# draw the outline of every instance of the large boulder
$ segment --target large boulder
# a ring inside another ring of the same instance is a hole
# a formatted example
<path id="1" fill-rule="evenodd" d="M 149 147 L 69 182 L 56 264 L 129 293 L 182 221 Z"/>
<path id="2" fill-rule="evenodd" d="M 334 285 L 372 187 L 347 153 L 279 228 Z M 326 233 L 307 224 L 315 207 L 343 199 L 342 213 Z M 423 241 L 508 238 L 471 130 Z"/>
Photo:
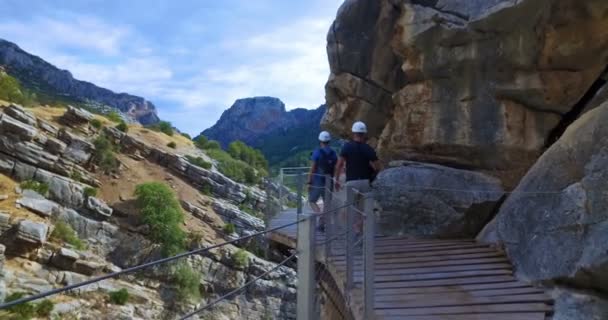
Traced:
<path id="1" fill-rule="evenodd" d="M 478 238 L 483 241 L 502 243 L 520 276 L 530 280 L 541 281 L 556 281 L 574 283 L 579 287 L 608 290 L 608 204 L 605 197 L 608 192 L 608 103 L 590 111 L 572 124 L 561 138 L 549 149 L 543 155 L 523 179 L 512 195 L 505 201 L 494 222 L 488 225 Z"/>
<path id="2" fill-rule="evenodd" d="M 560 288 L 555 290 L 553 294 L 555 299 L 554 312 L 553 320 L 599 320 L 608 319 L 608 300 L 605 298 L 593 293 Z"/>
<path id="3" fill-rule="evenodd" d="M 410 162 L 404 162 L 402 166 L 386 170 L 380 173 L 374 183 L 374 198 L 379 204 L 381 209 L 380 218 L 380 232 L 387 234 L 403 234 L 424 237 L 474 237 L 491 217 L 504 192 L 498 179 L 479 173 L 436 165 Z"/>
<path id="4" fill-rule="evenodd" d="M 47 224 L 32 221 L 28 220 L 23 220 L 17 225 L 17 230 L 16 239 L 32 245 L 41 245 L 45 243 L 47 239 L 48 235 L 49 228 Z"/>
<path id="5" fill-rule="evenodd" d="M 33 191 L 29 190 L 25 190 L 23 193 L 23 197 L 17 200 L 16 203 L 21 206 L 27 208 L 27 209 L 44 217 L 49 217 L 56 213 L 60 211 L 60 206 L 56 203 L 52 201 L 46 199 L 41 195 Z"/>
<path id="6" fill-rule="evenodd" d="M 33 114 L 22 107 L 22 106 L 14 104 L 10 104 L 7 108 L 4 109 L 4 113 L 30 126 L 35 127 L 37 126 L 37 118 Z"/>
<path id="7" fill-rule="evenodd" d="M 361 120 L 367 122 L 372 143 L 377 143 L 382 159 L 406 159 L 509 172 L 524 172 L 538 157 L 563 116 L 577 104 L 603 72 L 608 56 L 608 2 L 601 0 L 455 0 L 451 1 L 439 0 L 348 0 L 342 5 L 327 37 L 331 75 L 326 86 L 328 110 L 322 122 L 325 128 L 344 136 L 349 135 L 352 121 Z"/>
<path id="8" fill-rule="evenodd" d="M 0 133 L 4 136 L 9 136 L 18 141 L 30 141 L 34 139 L 38 134 L 38 130 L 33 126 L 19 121 L 11 117 L 6 114 L 0 114 Z"/>
<path id="9" fill-rule="evenodd" d="M 77 108 L 70 106 L 68 106 L 67 110 L 64 114 L 60 119 L 62 123 L 73 128 L 80 129 L 87 132 L 89 128 L 89 122 L 95 117 L 91 113 L 83 109 Z"/>

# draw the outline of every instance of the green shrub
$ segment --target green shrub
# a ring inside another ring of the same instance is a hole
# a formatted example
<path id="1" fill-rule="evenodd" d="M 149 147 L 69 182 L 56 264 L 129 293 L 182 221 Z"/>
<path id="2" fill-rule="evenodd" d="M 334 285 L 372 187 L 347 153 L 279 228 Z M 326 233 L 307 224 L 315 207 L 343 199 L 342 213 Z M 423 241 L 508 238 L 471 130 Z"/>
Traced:
<path id="1" fill-rule="evenodd" d="M 130 297 L 130 295 L 127 289 L 122 288 L 122 289 L 115 291 L 110 292 L 109 295 L 109 300 L 112 304 L 121 305 L 125 305 L 128 301 Z"/>
<path id="2" fill-rule="evenodd" d="M 266 171 L 260 171 L 256 172 L 256 170 L 246 163 L 244 161 L 235 159 L 228 153 L 220 149 L 207 149 L 206 154 L 219 162 L 217 167 L 220 172 L 231 179 L 241 183 L 256 184 L 260 181 L 263 175 L 266 174 Z"/>
<path id="3" fill-rule="evenodd" d="M 208 141 L 208 140 L 205 136 L 201 135 L 200 135 L 194 139 L 194 145 L 200 149 L 205 149 L 205 146 Z"/>
<path id="4" fill-rule="evenodd" d="M 122 122 L 123 120 L 121 116 L 118 112 L 114 111 L 110 111 L 107 115 L 106 113 L 106 118 L 107 118 L 111 121 L 117 123 Z"/>
<path id="5" fill-rule="evenodd" d="M 81 171 L 75 170 L 71 173 L 70 178 L 76 181 L 82 182 L 83 178 Z"/>
<path id="6" fill-rule="evenodd" d="M 168 147 L 174 149 L 178 146 L 177 145 L 175 142 L 172 141 L 168 143 L 167 146 Z"/>
<path id="7" fill-rule="evenodd" d="M 241 269 L 247 267 L 249 263 L 249 255 L 246 250 L 240 249 L 234 253 L 232 257 L 233 262 L 236 267 Z"/>
<path id="8" fill-rule="evenodd" d="M 95 129 L 99 129 L 103 126 L 102 122 L 98 119 L 92 119 L 90 122 L 91 126 L 95 128 Z"/>
<path id="9" fill-rule="evenodd" d="M 221 146 L 219 142 L 214 140 L 209 140 L 211 141 L 208 141 L 204 144 L 203 149 L 209 150 L 212 149 L 221 149 Z"/>
<path id="10" fill-rule="evenodd" d="M 87 187 L 84 188 L 84 193 L 85 197 L 96 197 L 98 192 L 99 191 L 95 188 Z"/>
<path id="11" fill-rule="evenodd" d="M 164 133 L 169 136 L 173 136 L 174 134 L 174 132 L 173 127 L 171 123 L 167 121 L 160 121 L 160 122 L 150 127 L 151 129 L 159 131 Z"/>
<path id="12" fill-rule="evenodd" d="M 210 185 L 206 183 L 201 187 L 201 191 L 204 195 L 211 196 L 213 194 L 212 190 L 211 185 Z"/>
<path id="13" fill-rule="evenodd" d="M 78 250 L 85 250 L 87 247 L 86 243 L 80 239 L 78 235 L 70 225 L 64 222 L 60 221 L 54 225 L 54 229 L 50 236 L 52 240 L 53 239 L 62 243 L 67 243 L 73 246 Z"/>
<path id="14" fill-rule="evenodd" d="M 179 203 L 173 191 L 167 185 L 157 182 L 151 182 L 138 185 L 135 191 L 137 205 L 143 216 L 144 222 L 150 226 L 151 234 L 151 238 L 155 241 L 161 243 L 163 255 L 168 256 L 174 255 L 184 250 L 185 246 L 186 235 L 180 226 L 183 222 L 184 217 Z"/>
<path id="15" fill-rule="evenodd" d="M 186 155 L 186 159 L 192 164 L 200 167 L 206 169 L 211 169 L 212 165 L 211 163 L 206 161 L 201 157 L 195 157 L 188 155 Z"/>
<path id="16" fill-rule="evenodd" d="M 92 161 L 100 167 L 103 171 L 107 173 L 115 170 L 118 166 L 118 162 L 114 153 L 114 147 L 109 139 L 104 135 L 100 135 L 95 139 L 94 143 L 95 149 L 93 153 Z"/>
<path id="17" fill-rule="evenodd" d="M 38 317 L 49 317 L 55 306 L 55 304 L 51 301 L 46 299 L 35 305 L 35 312 Z"/>
<path id="18" fill-rule="evenodd" d="M 121 120 L 116 126 L 116 129 L 125 133 L 128 132 L 129 127 L 128 127 L 127 123 Z"/>
<path id="19" fill-rule="evenodd" d="M 192 244 L 197 244 L 201 242 L 204 236 L 202 232 L 193 232 L 189 234 L 188 235 L 188 241 Z"/>
<path id="20" fill-rule="evenodd" d="M 267 171 L 268 169 L 268 162 L 265 158 L 261 151 L 250 147 L 244 143 L 240 141 L 233 141 L 229 146 L 227 151 L 231 156 L 232 158 L 243 161 L 255 169 Z"/>
<path id="21" fill-rule="evenodd" d="M 30 106 L 34 104 L 34 100 L 36 99 L 36 95 L 23 88 L 20 83 L 17 79 L 1 71 L 0 72 L 0 99 L 17 103 L 26 106 Z"/>
<path id="22" fill-rule="evenodd" d="M 26 180 L 28 181 L 23 181 L 20 185 L 21 189 L 26 190 L 32 190 L 44 196 L 48 195 L 49 188 L 48 184 L 32 180 Z"/>
<path id="23" fill-rule="evenodd" d="M 191 136 L 189 134 L 185 133 L 181 133 L 182 136 L 190 140 L 192 140 Z"/>
<path id="24" fill-rule="evenodd" d="M 31 319 L 35 314 L 35 306 L 30 302 L 20 304 L 7 308 L 9 312 L 20 317 L 19 319 Z M 10 302 L 18 300 L 27 296 L 24 292 L 16 292 L 6 297 L 5 302 Z"/>
<path id="25" fill-rule="evenodd" d="M 199 287 L 200 285 L 200 275 L 193 270 L 190 266 L 184 263 L 180 263 L 174 272 L 173 276 L 174 278 L 174 283 L 176 284 L 178 297 L 180 300 L 189 301 L 200 299 L 201 296 Z"/>
<path id="26" fill-rule="evenodd" d="M 230 235 L 236 232 L 236 228 L 234 224 L 230 223 L 226 223 L 223 228 L 223 232 L 228 235 Z"/>

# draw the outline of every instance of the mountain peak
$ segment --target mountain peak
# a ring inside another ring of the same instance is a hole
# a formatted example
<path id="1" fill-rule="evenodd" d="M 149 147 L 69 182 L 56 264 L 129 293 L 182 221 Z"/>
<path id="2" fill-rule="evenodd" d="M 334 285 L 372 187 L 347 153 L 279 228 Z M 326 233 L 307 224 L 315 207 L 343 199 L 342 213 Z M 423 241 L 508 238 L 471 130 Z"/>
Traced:
<path id="1" fill-rule="evenodd" d="M 312 122 L 317 126 L 324 111 L 313 110 L 299 109 L 287 111 L 285 105 L 280 99 L 273 97 L 250 97 L 236 100 L 234 104 L 228 109 L 224 111 L 218 122 L 213 126 L 202 133 L 206 137 L 219 141 L 223 146 L 227 146 L 230 142 L 238 140 L 242 141 L 250 145 L 255 145 L 259 138 L 274 132 L 281 132 L 305 122 L 309 122 L 307 118 L 312 118 Z"/>
<path id="2" fill-rule="evenodd" d="M 155 105 L 143 98 L 124 93 L 115 93 L 111 90 L 99 87 L 91 83 L 74 79 L 69 71 L 60 69 L 39 57 L 26 52 L 16 44 L 0 38 L 0 63 L 9 74 L 17 79 L 27 88 L 45 95 L 58 96 L 77 104 L 91 105 L 100 109 L 106 106 L 116 109 L 130 116 L 143 124 L 152 124 L 159 121 Z"/>

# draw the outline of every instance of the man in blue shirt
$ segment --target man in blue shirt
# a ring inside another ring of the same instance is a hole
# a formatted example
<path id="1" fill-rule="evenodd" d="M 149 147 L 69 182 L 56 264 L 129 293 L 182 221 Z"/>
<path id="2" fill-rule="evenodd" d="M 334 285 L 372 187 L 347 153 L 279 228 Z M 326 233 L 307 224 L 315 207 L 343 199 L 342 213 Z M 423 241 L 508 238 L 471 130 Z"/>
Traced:
<path id="1" fill-rule="evenodd" d="M 317 203 L 319 199 L 324 199 L 326 184 L 326 176 L 329 176 L 333 178 L 334 174 L 335 165 L 337 161 L 337 154 L 329 145 L 331 138 L 330 134 L 324 131 L 319 134 L 319 141 L 320 147 L 315 150 L 314 151 L 311 158 L 312 162 L 310 172 L 308 176 L 309 194 L 309 202 L 310 206 L 315 213 L 320 213 L 321 210 Z M 321 220 L 320 227 L 322 228 L 323 224 Z"/>

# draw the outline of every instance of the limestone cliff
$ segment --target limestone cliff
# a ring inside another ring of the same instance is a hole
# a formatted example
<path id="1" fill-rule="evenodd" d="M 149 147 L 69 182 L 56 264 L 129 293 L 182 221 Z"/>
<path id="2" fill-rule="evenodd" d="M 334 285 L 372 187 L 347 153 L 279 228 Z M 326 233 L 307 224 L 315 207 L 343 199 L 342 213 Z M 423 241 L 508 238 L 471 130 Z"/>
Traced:
<path id="1" fill-rule="evenodd" d="M 183 155 L 198 156 L 200 152 L 189 139 L 176 135 L 170 137 L 134 124 L 129 127 L 128 133 L 120 131 L 109 120 L 76 108 L 63 109 L 46 107 L 26 108 L 13 104 L 5 105 L 0 105 L 0 301 L 13 294 L 22 293 L 26 296 L 85 281 L 90 278 L 160 259 L 161 252 L 136 203 L 135 190 L 141 183 L 152 181 L 163 182 L 181 204 L 184 221 L 179 227 L 187 234 L 182 250 L 190 250 L 205 247 L 263 230 L 266 226 L 261 219 L 244 211 L 257 212 L 267 204 L 267 193 L 254 186 L 247 186 L 234 182 L 211 167 L 207 169 L 191 164 Z M 49 316 L 62 319 L 174 319 L 231 291 L 274 268 L 276 264 L 257 257 L 266 238 L 256 237 L 251 240 L 180 260 L 174 264 L 151 268 L 122 277 L 93 284 L 65 294 L 49 297 L 54 304 Z M 293 319 L 295 307 L 295 271 L 286 265 L 264 276 L 239 293 L 199 315 L 205 319 L 212 316 L 216 319 Z M 108 172 L 97 159 L 104 145 L 98 141 L 107 141 L 106 146 L 114 157 L 113 168 Z M 127 291 L 128 300 L 124 305 L 112 301 L 111 295 L 121 288 Z M 179 147 L 179 155 L 174 148 L 166 147 L 162 139 L 169 139 Z M 0 319 L 14 316 L 15 311 L 0 310 Z M 192 289 L 187 296 L 179 290 L 188 282 Z M 177 274 L 191 276 L 178 285 Z M 103 127 L 92 125 L 92 119 L 99 121 Z M 180 272 L 181 268 L 192 272 Z"/>
<path id="2" fill-rule="evenodd" d="M 321 124 L 326 128 L 346 136 L 352 122 L 359 119 L 368 122 L 371 136 L 385 160 L 404 159 L 441 163 L 477 169 L 504 170 L 527 169 L 559 132 L 562 121 L 571 121 L 579 111 L 579 102 L 592 98 L 598 88 L 597 82 L 606 67 L 608 59 L 608 3 L 602 0 L 523 0 L 519 1 L 503 0 L 482 1 L 460 0 L 447 1 L 399 0 L 349 0 L 343 4 L 329 32 L 327 48 L 332 74 L 326 85 L 327 112 Z"/>

